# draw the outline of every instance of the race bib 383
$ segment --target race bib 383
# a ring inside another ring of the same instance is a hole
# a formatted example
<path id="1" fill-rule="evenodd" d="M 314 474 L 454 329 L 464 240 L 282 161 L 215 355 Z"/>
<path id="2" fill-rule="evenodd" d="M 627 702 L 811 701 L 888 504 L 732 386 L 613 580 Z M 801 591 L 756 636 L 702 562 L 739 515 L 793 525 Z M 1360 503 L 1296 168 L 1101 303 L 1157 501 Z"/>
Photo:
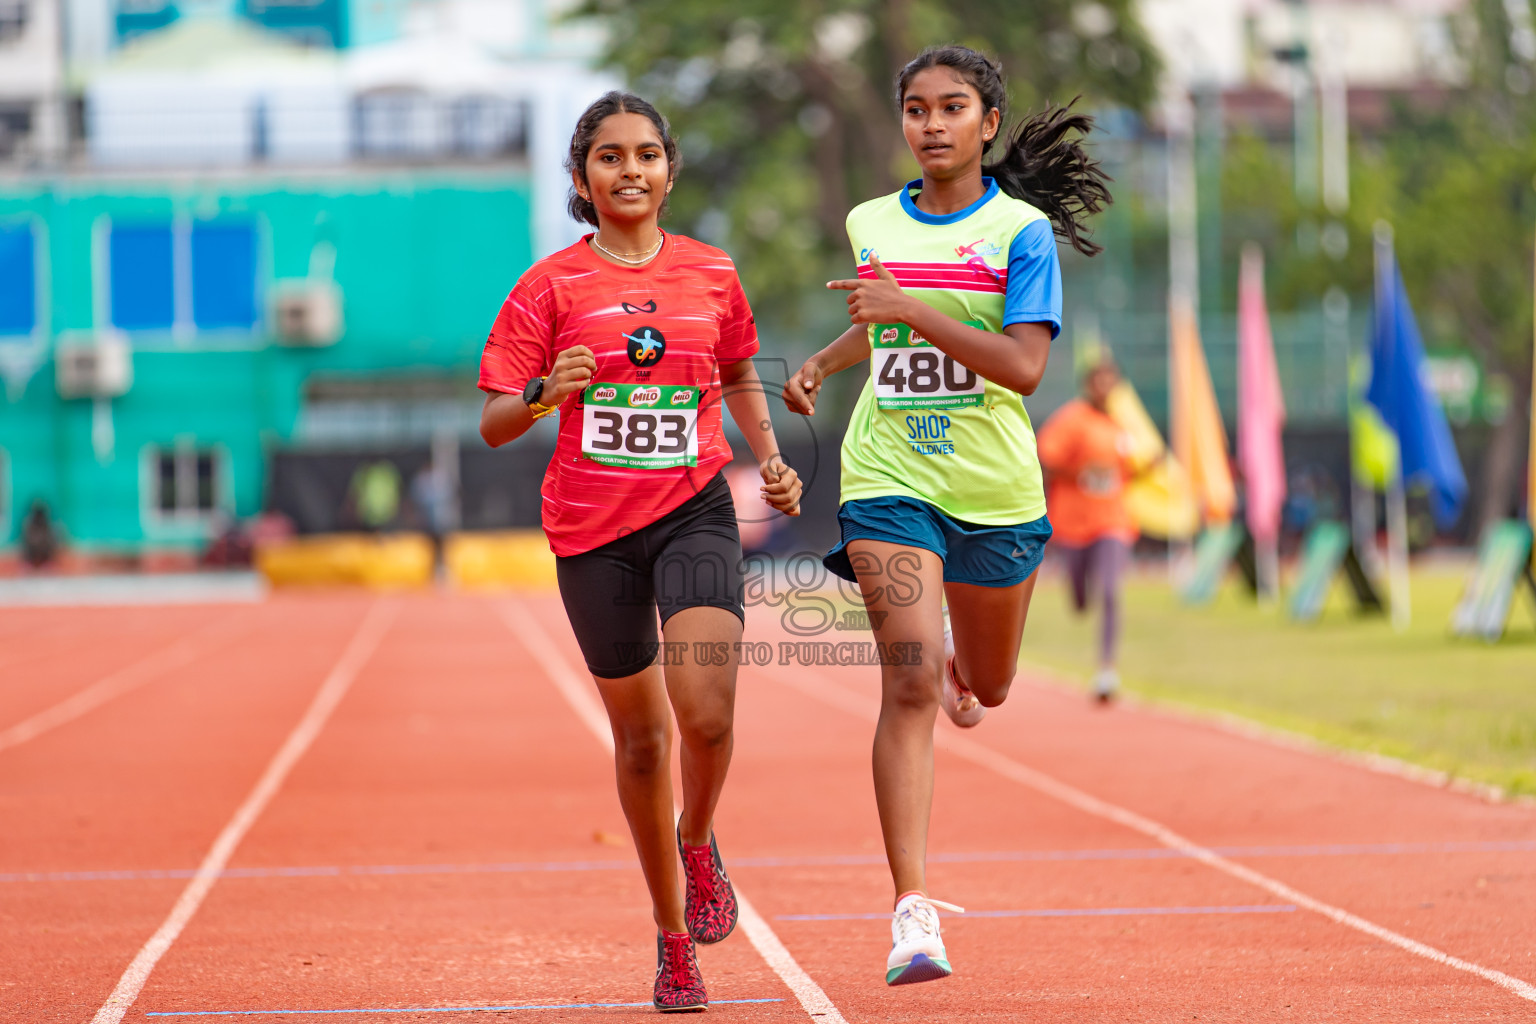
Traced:
<path id="1" fill-rule="evenodd" d="M 589 458 L 604 465 L 640 469 L 657 469 L 698 465 L 697 421 L 700 389 L 690 386 L 677 386 L 594 383 L 585 391 L 581 451 Z"/>

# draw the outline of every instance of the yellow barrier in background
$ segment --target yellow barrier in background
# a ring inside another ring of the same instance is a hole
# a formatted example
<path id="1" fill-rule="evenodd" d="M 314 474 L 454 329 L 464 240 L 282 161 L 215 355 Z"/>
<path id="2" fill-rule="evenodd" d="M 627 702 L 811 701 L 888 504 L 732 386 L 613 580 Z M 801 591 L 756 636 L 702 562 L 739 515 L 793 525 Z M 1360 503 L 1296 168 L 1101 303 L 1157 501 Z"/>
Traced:
<path id="1" fill-rule="evenodd" d="M 454 585 L 469 589 L 487 589 L 550 590 L 556 587 L 555 560 L 541 529 L 493 532 L 454 533 L 445 540 L 444 557 L 448 577 Z"/>
<path id="2" fill-rule="evenodd" d="M 255 567 L 273 586 L 314 585 L 358 585 L 383 589 L 424 586 L 432 582 L 434 571 L 433 545 L 429 538 L 422 534 L 405 533 L 387 535 L 341 534 L 297 538 L 262 547 L 256 554 Z"/>
<path id="3" fill-rule="evenodd" d="M 384 589 L 425 586 L 434 580 L 433 542 L 423 534 L 401 533 L 384 535 L 336 534 L 296 538 L 261 547 L 256 556 L 256 567 L 272 586 L 362 586 Z M 536 530 L 454 533 L 445 538 L 443 556 L 448 580 L 455 586 L 468 589 L 550 590 L 556 588 L 555 561 L 542 531 Z"/>

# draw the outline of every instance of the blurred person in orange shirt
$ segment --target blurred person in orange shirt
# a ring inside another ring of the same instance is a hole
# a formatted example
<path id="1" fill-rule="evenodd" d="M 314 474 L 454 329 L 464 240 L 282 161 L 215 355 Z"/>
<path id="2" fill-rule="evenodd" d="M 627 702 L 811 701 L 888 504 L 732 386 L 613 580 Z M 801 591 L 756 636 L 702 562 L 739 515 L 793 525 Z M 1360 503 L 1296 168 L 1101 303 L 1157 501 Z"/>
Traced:
<path id="1" fill-rule="evenodd" d="M 1103 702 L 1111 699 L 1119 688 L 1116 653 L 1120 624 L 1120 579 L 1129 562 L 1131 548 L 1139 532 L 1124 497 L 1125 482 L 1135 473 L 1129 436 L 1107 411 L 1108 397 L 1120 379 L 1118 369 L 1106 351 L 1086 367 L 1081 377 L 1081 397 L 1070 401 L 1049 417 L 1037 437 L 1040 460 L 1047 473 L 1047 507 L 1055 532 L 1053 543 L 1066 567 L 1074 609 L 1080 613 L 1087 610 L 1091 585 L 1103 602 L 1098 668 L 1093 680 L 1094 695 Z"/>

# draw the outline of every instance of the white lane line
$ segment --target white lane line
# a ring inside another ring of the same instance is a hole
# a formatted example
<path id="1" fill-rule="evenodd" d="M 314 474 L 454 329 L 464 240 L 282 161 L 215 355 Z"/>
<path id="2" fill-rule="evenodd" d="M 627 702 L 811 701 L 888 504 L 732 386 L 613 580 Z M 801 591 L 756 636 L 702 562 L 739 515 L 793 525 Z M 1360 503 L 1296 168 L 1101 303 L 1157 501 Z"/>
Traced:
<path id="1" fill-rule="evenodd" d="M 137 998 L 157 964 L 199 908 L 242 840 L 281 786 L 294 765 L 304 755 L 383 638 L 397 611 L 395 604 L 377 601 L 369 610 L 341 656 L 318 689 L 307 710 L 270 761 L 260 779 L 219 835 L 163 923 L 130 963 L 110 996 L 94 1016 L 92 1024 L 118 1024 Z"/>
<path id="2" fill-rule="evenodd" d="M 821 988 L 796 961 L 768 924 L 738 887 L 736 891 L 741 924 L 753 946 L 765 961 L 791 990 L 811 1019 L 831 1024 L 846 1024 L 845 1018 Z"/>
<path id="3" fill-rule="evenodd" d="M 1475 975 L 1529 1001 L 1536 1002 L 1536 986 L 1496 970 L 1454 956 L 1313 897 L 1267 875 L 1236 862 L 1190 840 L 1159 823 L 1134 812 L 1091 795 L 967 738 L 941 728 L 935 731 L 935 746 L 1081 811 L 1126 827 L 1223 873 L 1253 885 L 1285 901 L 1313 911 L 1337 923 L 1356 930 L 1430 961 Z M 789 673 L 764 668 L 762 672 L 778 682 L 829 705 L 870 721 L 878 716 L 878 702 L 851 692 L 822 672 Z"/>
<path id="4" fill-rule="evenodd" d="M 228 631 L 232 620 L 225 619 L 213 624 L 97 681 L 60 702 L 0 731 L 0 751 L 15 747 L 57 727 L 64 725 L 169 672 L 190 664 L 217 644 L 219 635 Z"/>
<path id="5" fill-rule="evenodd" d="M 539 663 L 545 674 L 580 719 L 612 756 L 614 741 L 606 712 L 590 690 L 587 681 L 572 670 L 567 660 L 559 654 L 553 640 L 523 604 L 510 598 L 498 609 L 510 630 Z M 761 915 L 737 886 L 736 890 L 740 925 L 757 952 L 793 993 L 808 1015 L 821 1024 L 847 1024 L 846 1020 L 822 989 L 800 966 Z"/>
<path id="6" fill-rule="evenodd" d="M 211 574 L 197 573 L 30 577 L 0 580 L 0 607 L 94 607 L 226 603 L 256 603 L 265 597 L 268 587 L 259 573 L 249 572 Z"/>

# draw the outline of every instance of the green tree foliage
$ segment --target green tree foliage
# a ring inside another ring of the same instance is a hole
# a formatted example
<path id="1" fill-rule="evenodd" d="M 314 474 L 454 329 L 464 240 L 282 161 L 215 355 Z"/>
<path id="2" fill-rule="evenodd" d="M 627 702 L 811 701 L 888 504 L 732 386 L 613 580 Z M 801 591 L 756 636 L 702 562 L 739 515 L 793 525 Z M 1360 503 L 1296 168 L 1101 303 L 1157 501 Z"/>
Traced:
<path id="1" fill-rule="evenodd" d="M 1260 240 L 1271 254 L 1270 291 L 1274 306 L 1294 308 L 1315 303 L 1332 284 L 1368 299 L 1372 283 L 1372 235 L 1378 220 L 1392 226 L 1402 274 L 1431 346 L 1469 349 L 1492 372 L 1529 377 L 1532 348 L 1532 249 L 1536 209 L 1536 34 L 1526 43 L 1509 15 L 1529 0 L 1475 0 L 1452 24 L 1465 82 L 1453 89 L 1397 100 L 1385 131 L 1354 135 L 1351 156 L 1351 207 L 1337 223 L 1345 235 L 1330 232 L 1331 216 L 1297 201 L 1292 185 L 1291 146 L 1244 133 L 1229 140 L 1224 159 L 1222 187 L 1225 244 L 1234 260 L 1243 240 Z"/>
<path id="2" fill-rule="evenodd" d="M 725 246 L 737 259 L 753 303 L 771 318 L 794 324 L 808 284 L 847 270 L 845 215 L 862 200 L 892 191 L 916 171 L 899 129 L 893 86 L 898 70 L 926 45 L 959 41 L 995 55 L 1010 74 L 1011 104 L 1015 114 L 1082 94 L 1088 102 L 1141 107 L 1152 97 L 1158 69 L 1155 52 L 1134 16 L 1132 0 L 1038 0 L 733 0 L 587 0 L 573 14 L 604 19 L 611 35 L 605 61 L 668 115 L 680 137 L 685 168 L 671 199 L 675 228 Z"/>
<path id="3" fill-rule="evenodd" d="M 1270 254 L 1270 295 L 1276 308 L 1310 306 L 1333 284 L 1368 302 L 1372 290 L 1372 231 L 1379 220 L 1391 225 L 1401 270 L 1429 348 L 1471 352 L 1487 376 L 1508 388 L 1509 413 L 1476 448 L 1472 469 L 1481 471 L 1476 517 L 1487 522 L 1512 510 L 1521 475 L 1520 448 L 1525 436 L 1532 370 L 1533 235 L 1536 223 L 1536 30 L 1528 0 L 1473 0 L 1449 22 L 1463 80 L 1447 90 L 1397 99 L 1385 130 L 1355 136 L 1351 154 L 1351 206 L 1334 228 L 1327 213 L 1299 204 L 1291 187 L 1290 147 L 1246 135 L 1230 141 L 1224 163 L 1222 205 L 1230 260 L 1244 239 L 1261 240 Z"/>
<path id="4" fill-rule="evenodd" d="M 1532 247 L 1536 208 L 1536 80 L 1536 33 L 1522 43 L 1520 26 L 1511 23 L 1510 12 L 1526 9 L 1525 32 L 1531 32 L 1528 0 L 1475 0 L 1456 25 L 1468 86 L 1451 94 L 1443 108 L 1420 113 L 1405 111 L 1395 128 L 1363 155 L 1362 168 L 1373 213 L 1394 224 L 1404 277 L 1438 333 L 1475 351 L 1488 369 L 1529 379 L 1532 350 Z"/>

